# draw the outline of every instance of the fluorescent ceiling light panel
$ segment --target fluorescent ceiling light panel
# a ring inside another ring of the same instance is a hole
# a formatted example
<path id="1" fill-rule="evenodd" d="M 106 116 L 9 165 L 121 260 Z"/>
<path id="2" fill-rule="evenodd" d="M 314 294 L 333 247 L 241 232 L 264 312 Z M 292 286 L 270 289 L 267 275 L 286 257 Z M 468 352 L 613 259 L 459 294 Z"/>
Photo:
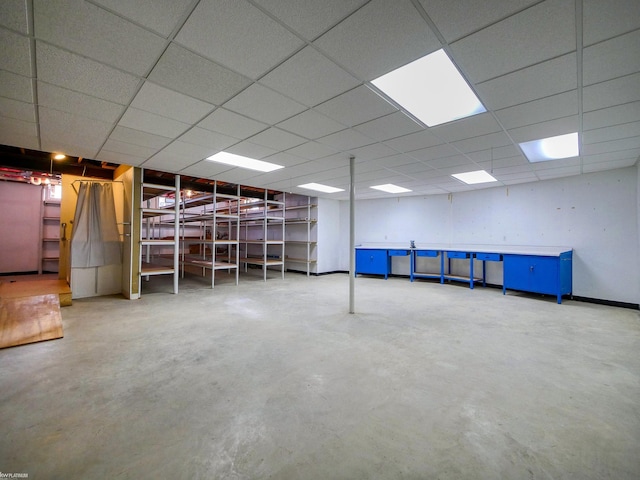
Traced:
<path id="1" fill-rule="evenodd" d="M 370 188 L 390 193 L 402 193 L 411 192 L 411 190 L 398 186 L 391 184 L 382 184 L 384 185 L 371 186 Z"/>
<path id="2" fill-rule="evenodd" d="M 579 143 L 578 132 L 558 136 L 550 137 L 543 139 L 520 143 L 520 147 L 530 162 L 539 162 L 574 157 L 579 155 Z"/>
<path id="3" fill-rule="evenodd" d="M 234 154 L 226 152 L 219 152 L 207 158 L 209 160 L 233 166 L 264 172 L 269 172 L 285 167 L 279 165 Z"/>
<path id="4" fill-rule="evenodd" d="M 498 181 L 493 176 L 484 170 L 478 170 L 480 171 L 475 171 L 456 174 L 451 175 L 455 178 L 467 184 L 475 184 L 493 182 Z"/>
<path id="5" fill-rule="evenodd" d="M 441 49 L 384 75 L 372 81 L 374 85 L 413 115 L 430 127 L 485 112 L 485 108 L 444 51 Z"/>
<path id="6" fill-rule="evenodd" d="M 321 184 L 315 183 L 307 183 L 309 184 L 298 185 L 298 187 L 307 189 L 314 190 L 326 193 L 334 193 L 342 191 L 344 191 L 344 189 L 342 189 Z"/>

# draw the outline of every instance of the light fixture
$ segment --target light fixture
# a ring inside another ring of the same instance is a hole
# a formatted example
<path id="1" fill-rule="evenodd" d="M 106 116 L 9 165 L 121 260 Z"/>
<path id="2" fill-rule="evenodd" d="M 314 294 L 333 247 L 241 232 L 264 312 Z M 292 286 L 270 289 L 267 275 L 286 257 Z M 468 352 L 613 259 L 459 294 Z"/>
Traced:
<path id="1" fill-rule="evenodd" d="M 413 115 L 430 127 L 485 112 L 485 108 L 457 69 L 444 50 L 441 49 L 386 74 L 372 81 L 374 85 Z"/>
<path id="2" fill-rule="evenodd" d="M 285 167 L 283 166 L 234 154 L 226 152 L 219 152 L 207 158 L 209 160 L 233 166 L 264 172 L 269 172 Z"/>
<path id="3" fill-rule="evenodd" d="M 484 170 L 477 171 L 467 172 L 451 175 L 455 178 L 467 184 L 475 184 L 493 182 L 498 181 L 493 176 Z"/>
<path id="4" fill-rule="evenodd" d="M 384 184 L 382 185 L 372 186 L 369 188 L 375 189 L 389 193 L 403 193 L 410 192 L 412 191 L 403 187 L 397 186 L 393 184 Z"/>
<path id="5" fill-rule="evenodd" d="M 66 155 L 59 153 L 55 154 L 53 156 L 54 161 L 55 160 L 62 160 L 66 158 Z"/>
<path id="6" fill-rule="evenodd" d="M 307 183 L 309 184 L 298 185 L 299 188 L 303 188 L 307 189 L 314 190 L 326 193 L 334 193 L 344 191 L 344 189 L 337 188 L 317 183 Z"/>
<path id="7" fill-rule="evenodd" d="M 527 159 L 531 162 L 539 162 L 574 157 L 579 155 L 579 143 L 578 132 L 562 135 L 521 143 L 519 144 Z"/>

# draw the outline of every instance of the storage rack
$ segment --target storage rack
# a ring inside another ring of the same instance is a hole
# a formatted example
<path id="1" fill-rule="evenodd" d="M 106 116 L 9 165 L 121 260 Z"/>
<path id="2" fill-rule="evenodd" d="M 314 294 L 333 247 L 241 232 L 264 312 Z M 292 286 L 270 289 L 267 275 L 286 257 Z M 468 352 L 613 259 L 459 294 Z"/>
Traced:
<path id="1" fill-rule="evenodd" d="M 249 265 L 262 266 L 264 282 L 267 278 L 267 268 L 272 267 L 280 267 L 282 279 L 284 279 L 285 237 L 284 197 L 282 201 L 269 198 L 269 192 L 265 189 L 263 199 L 255 198 L 244 198 L 240 205 L 240 221 L 241 225 L 239 247 L 241 254 L 239 258 L 239 263 L 244 264 L 246 272 Z"/>
<path id="2" fill-rule="evenodd" d="M 316 227 L 317 223 L 317 200 L 307 196 L 297 195 L 288 195 L 285 209 L 285 243 L 286 249 L 285 264 L 287 270 L 298 270 L 302 264 L 308 277 L 317 262 L 316 254 L 317 238 L 317 231 Z"/>
<path id="3" fill-rule="evenodd" d="M 40 229 L 41 245 L 39 266 L 38 274 L 59 272 L 60 244 L 60 202 L 44 199 L 41 208 L 41 215 L 42 221 Z"/>
<path id="4" fill-rule="evenodd" d="M 148 183 L 144 181 L 144 170 L 142 176 L 141 200 L 142 204 L 140 211 L 142 223 L 146 228 L 141 230 L 140 247 L 140 276 L 147 278 L 152 275 L 173 275 L 173 293 L 178 294 L 179 264 L 179 224 L 178 220 L 180 212 L 180 176 L 175 174 L 175 185 L 170 186 Z M 162 205 L 159 199 L 164 199 L 169 205 Z"/>
<path id="5" fill-rule="evenodd" d="M 183 278 L 185 266 L 199 267 L 204 275 L 207 270 L 211 270 L 211 287 L 215 286 L 215 271 L 220 270 L 235 271 L 235 281 L 237 286 L 239 279 L 239 251 L 238 247 L 240 222 L 240 187 L 237 185 L 237 194 L 233 195 L 218 192 L 218 181 L 213 184 L 213 194 L 199 195 L 193 198 L 184 198 L 182 202 L 182 212 L 180 220 L 182 231 L 181 241 L 182 245 L 180 258 Z M 186 225 L 194 223 L 200 226 L 198 238 L 186 237 Z M 198 246 L 198 252 L 191 252 L 191 246 Z M 203 207 L 200 211 L 196 211 L 198 207 Z"/>

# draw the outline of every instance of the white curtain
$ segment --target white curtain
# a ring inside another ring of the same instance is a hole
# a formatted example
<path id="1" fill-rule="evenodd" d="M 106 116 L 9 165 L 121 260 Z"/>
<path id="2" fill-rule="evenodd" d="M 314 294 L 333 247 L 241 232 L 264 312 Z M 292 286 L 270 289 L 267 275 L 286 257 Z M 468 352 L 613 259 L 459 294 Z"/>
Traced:
<path id="1" fill-rule="evenodd" d="M 71 266 L 83 268 L 117 264 L 122 264 L 122 250 L 116 218 L 113 190 L 112 185 L 108 183 L 81 182 L 79 190 L 73 225 L 71 241 Z"/>

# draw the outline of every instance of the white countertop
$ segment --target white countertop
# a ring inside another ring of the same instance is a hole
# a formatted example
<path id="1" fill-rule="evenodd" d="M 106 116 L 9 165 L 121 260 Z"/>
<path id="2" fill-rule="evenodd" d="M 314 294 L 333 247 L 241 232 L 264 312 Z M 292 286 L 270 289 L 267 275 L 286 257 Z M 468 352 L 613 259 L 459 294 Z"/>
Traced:
<path id="1" fill-rule="evenodd" d="M 415 250 L 461 251 L 462 252 L 489 253 L 548 256 L 558 256 L 562 253 L 572 251 L 572 247 L 560 246 L 537 246 L 515 245 L 497 245 L 475 244 L 434 244 L 415 242 Z M 410 242 L 402 243 L 381 243 L 371 242 L 356 245 L 355 249 L 389 249 L 410 250 Z"/>

